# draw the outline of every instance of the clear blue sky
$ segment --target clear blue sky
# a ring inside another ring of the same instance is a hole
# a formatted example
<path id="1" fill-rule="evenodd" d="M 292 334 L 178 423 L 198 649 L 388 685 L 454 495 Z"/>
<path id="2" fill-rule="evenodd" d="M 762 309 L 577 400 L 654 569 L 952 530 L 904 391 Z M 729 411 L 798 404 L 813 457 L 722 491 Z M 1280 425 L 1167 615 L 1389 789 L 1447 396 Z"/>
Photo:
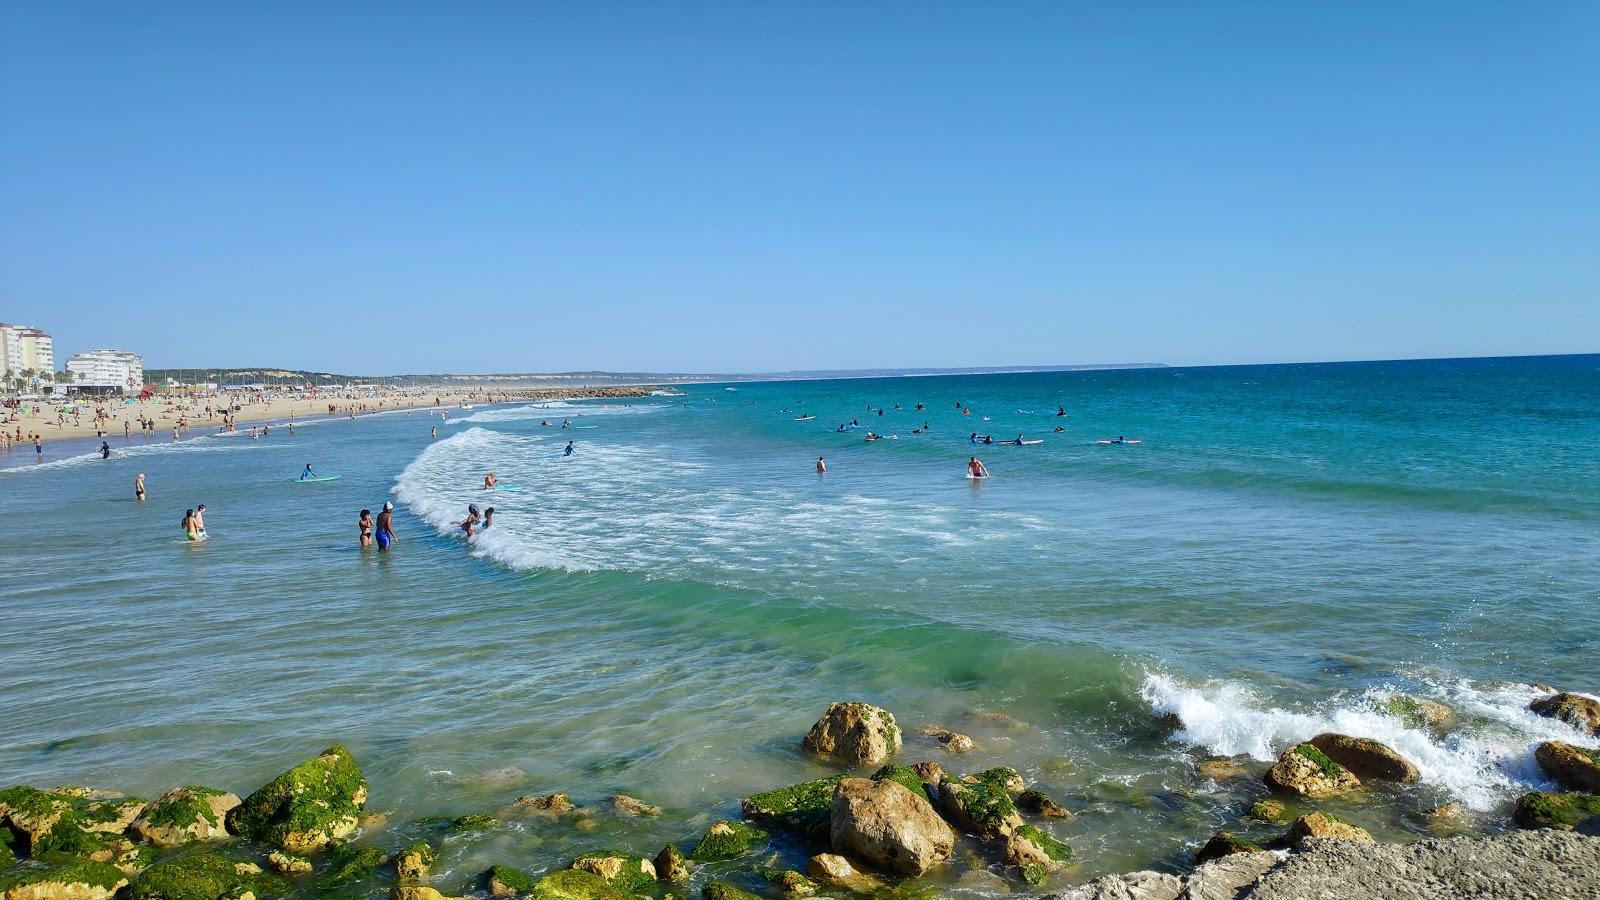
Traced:
<path id="1" fill-rule="evenodd" d="M 1431 3 L 341 3 L 7 3 L 0 7 L 0 316 L 54 332 L 62 352 L 109 345 L 142 352 L 150 365 L 267 364 L 351 372 L 603 369 L 705 371 L 1149 361 L 1201 363 L 1600 351 L 1600 2 L 1478 3 Z"/>

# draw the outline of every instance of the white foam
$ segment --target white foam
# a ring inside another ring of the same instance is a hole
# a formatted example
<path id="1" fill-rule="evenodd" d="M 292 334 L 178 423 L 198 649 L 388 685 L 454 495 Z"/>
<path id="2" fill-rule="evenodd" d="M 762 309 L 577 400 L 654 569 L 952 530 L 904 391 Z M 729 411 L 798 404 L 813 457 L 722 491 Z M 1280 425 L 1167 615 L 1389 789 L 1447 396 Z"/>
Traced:
<path id="1" fill-rule="evenodd" d="M 462 419 L 456 420 L 456 424 L 484 424 L 552 418 L 570 418 L 610 415 L 636 415 L 653 413 L 672 408 L 666 404 L 597 404 L 593 402 L 559 401 L 512 407 L 502 407 L 480 411 Z"/>
<path id="2" fill-rule="evenodd" d="M 1276 706 L 1249 685 L 1219 679 L 1191 685 L 1165 673 L 1147 674 L 1140 693 L 1158 714 L 1174 713 L 1184 724 L 1172 739 L 1220 756 L 1244 755 L 1271 762 L 1286 748 L 1325 731 L 1375 739 L 1391 747 L 1418 766 L 1421 783 L 1437 787 L 1470 808 L 1486 811 L 1528 789 L 1553 789 L 1532 758 L 1533 747 L 1545 740 L 1561 740 L 1586 747 L 1600 744 L 1563 723 L 1531 713 L 1526 706 L 1541 693 L 1526 685 L 1476 686 L 1469 682 L 1425 683 L 1415 693 L 1448 703 L 1468 725 L 1442 738 L 1426 730 L 1409 727 L 1401 719 L 1377 711 L 1377 703 L 1393 692 L 1385 687 L 1354 696 L 1340 694 L 1304 710 Z"/>

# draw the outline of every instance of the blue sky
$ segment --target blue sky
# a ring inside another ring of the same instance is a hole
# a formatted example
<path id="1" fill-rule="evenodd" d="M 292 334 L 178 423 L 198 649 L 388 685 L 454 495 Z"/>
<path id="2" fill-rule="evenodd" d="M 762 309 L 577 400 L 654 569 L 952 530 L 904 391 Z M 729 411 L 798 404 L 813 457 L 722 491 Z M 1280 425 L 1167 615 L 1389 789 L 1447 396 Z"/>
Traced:
<path id="1" fill-rule="evenodd" d="M 106 345 L 141 351 L 150 365 L 275 365 L 361 372 L 605 369 L 703 371 L 1155 361 L 1180 364 L 1598 351 L 1600 340 L 1600 3 L 1073 4 L 49 3 L 7 3 L 0 12 L 0 317 L 49 329 L 64 352 Z"/>

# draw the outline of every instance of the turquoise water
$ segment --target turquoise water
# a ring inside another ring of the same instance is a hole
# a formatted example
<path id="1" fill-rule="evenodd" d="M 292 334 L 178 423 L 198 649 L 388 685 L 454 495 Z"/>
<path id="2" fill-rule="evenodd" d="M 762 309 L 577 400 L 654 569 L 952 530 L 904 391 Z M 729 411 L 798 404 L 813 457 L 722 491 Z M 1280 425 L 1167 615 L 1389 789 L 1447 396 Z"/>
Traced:
<path id="1" fill-rule="evenodd" d="M 1476 831 L 1503 828 L 1506 802 L 1541 780 L 1529 752 L 1536 741 L 1578 734 L 1525 712 L 1538 681 L 1594 694 L 1600 643 L 1600 356 L 1521 359 L 1140 370 L 697 386 L 628 403 L 578 402 L 459 411 L 431 442 L 423 411 L 320 422 L 257 442 L 241 436 L 121 442 L 112 461 L 58 441 L 43 466 L 18 449 L 0 474 L 9 530 L 1 549 L 0 782 L 87 782 L 146 794 L 196 780 L 243 792 L 336 739 L 351 746 L 395 826 L 368 839 L 394 843 L 414 816 L 492 810 L 521 794 L 564 789 L 582 804 L 621 790 L 668 808 L 661 820 L 604 822 L 592 832 L 518 822 L 447 847 L 445 881 L 502 861 L 539 871 L 592 847 L 686 841 L 748 793 L 831 771 L 797 752 L 798 739 L 832 699 L 866 699 L 891 708 L 909 731 L 933 722 L 971 733 L 980 747 L 958 762 L 913 734 L 904 755 L 960 769 L 1013 764 L 1079 813 L 1050 827 L 1083 858 L 1060 882 L 1138 867 L 1171 867 L 1263 791 L 1253 777 L 1220 785 L 1195 778 L 1194 762 L 1212 753 L 1270 760 L 1289 743 L 1328 728 L 1382 738 L 1419 763 L 1419 786 L 1339 812 L 1387 837 L 1426 831 L 1418 811 L 1443 801 L 1466 805 Z M 1459 710 L 1464 728 L 1443 739 L 1374 712 L 1372 702 L 1397 689 L 1442 700 Z M 355 514 L 394 498 L 401 544 L 386 557 L 356 548 Z M 472 502 L 496 507 L 495 527 L 468 545 L 453 526 Z M 182 511 L 204 501 L 212 540 L 196 548 L 178 542 Z M 991 893 L 994 883 L 963 872 L 977 861 L 950 868 L 951 891 Z M 1045 439 L 1039 446 L 971 446 L 969 432 Z M 339 482 L 289 484 L 307 460 Z M 1170 737 L 1151 725 L 1156 712 L 1177 712 L 1186 727 Z M 477 490 L 489 468 L 522 493 Z M 994 475 L 976 484 L 962 474 L 975 452 Z M 146 472 L 151 501 L 134 503 L 131 481 Z M 1025 722 L 1011 728 L 983 716 L 994 711 Z M 1095 444 L 1124 434 L 1140 445 Z"/>

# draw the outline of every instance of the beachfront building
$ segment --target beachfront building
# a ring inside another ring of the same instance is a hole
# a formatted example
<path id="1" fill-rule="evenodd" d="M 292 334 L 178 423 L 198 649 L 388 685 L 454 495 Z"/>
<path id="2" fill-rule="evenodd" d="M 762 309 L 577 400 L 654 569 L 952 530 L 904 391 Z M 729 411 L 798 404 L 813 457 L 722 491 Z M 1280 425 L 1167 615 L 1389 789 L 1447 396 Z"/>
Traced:
<path id="1" fill-rule="evenodd" d="M 28 371 L 35 373 L 35 379 L 43 379 L 55 371 L 55 362 L 52 336 L 30 326 L 0 323 L 0 375 L 6 378 L 21 377 L 21 373 Z"/>
<path id="2" fill-rule="evenodd" d="M 109 349 L 95 349 L 72 355 L 66 362 L 66 369 L 73 377 L 69 384 L 72 389 L 92 393 L 137 393 L 144 388 L 144 370 L 141 356 L 129 352 Z"/>

